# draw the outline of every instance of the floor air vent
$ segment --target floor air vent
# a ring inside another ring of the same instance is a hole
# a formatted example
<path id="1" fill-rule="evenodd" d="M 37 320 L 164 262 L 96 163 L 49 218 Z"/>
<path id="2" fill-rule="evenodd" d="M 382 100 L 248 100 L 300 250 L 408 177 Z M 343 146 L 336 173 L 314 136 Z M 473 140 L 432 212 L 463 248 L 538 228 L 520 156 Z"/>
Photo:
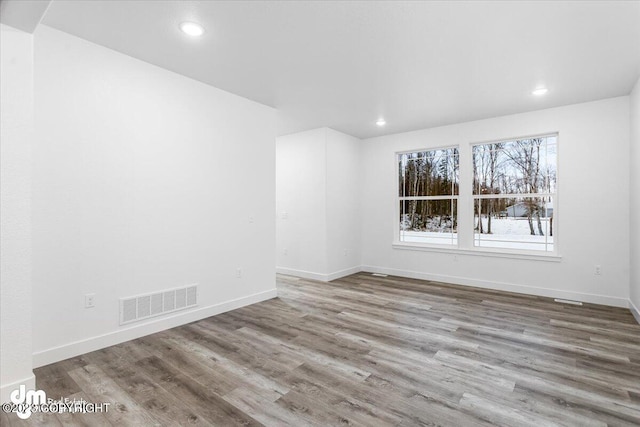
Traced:
<path id="1" fill-rule="evenodd" d="M 189 285 L 189 286 L 173 289 L 145 295 L 142 295 L 120 299 L 120 325 L 125 324 L 193 307 L 197 305 L 197 285 Z"/>
<path id="2" fill-rule="evenodd" d="M 582 302 L 569 300 L 561 299 L 554 299 L 555 302 L 560 303 L 573 305 L 577 305 L 581 306 L 583 305 Z"/>

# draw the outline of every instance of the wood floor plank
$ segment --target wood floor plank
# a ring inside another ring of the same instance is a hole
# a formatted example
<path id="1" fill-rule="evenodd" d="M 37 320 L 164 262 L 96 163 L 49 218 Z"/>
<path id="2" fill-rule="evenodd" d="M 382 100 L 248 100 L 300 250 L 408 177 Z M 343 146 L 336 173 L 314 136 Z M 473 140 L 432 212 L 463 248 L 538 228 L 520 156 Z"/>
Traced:
<path id="1" fill-rule="evenodd" d="M 233 391 L 223 396 L 223 399 L 248 414 L 261 423 L 268 426 L 278 426 L 282 425 L 297 426 L 311 425 L 311 423 L 304 420 L 304 418 L 298 416 L 294 413 L 276 403 L 277 399 L 273 400 L 269 397 L 265 397 L 265 395 L 258 393 L 251 389 L 238 388 Z"/>
<path id="2" fill-rule="evenodd" d="M 331 391 L 332 405 L 341 405 L 355 412 L 360 412 L 371 422 L 370 416 L 374 417 L 377 423 L 394 425 L 400 422 L 401 418 L 395 415 L 378 402 L 381 395 L 365 385 L 361 380 L 352 377 L 347 380 L 342 376 L 328 368 L 311 362 L 307 362 L 294 370 L 287 377 L 288 382 L 297 390 L 312 393 L 318 388 Z M 354 420 L 362 420 L 362 416 L 357 416 Z"/>
<path id="3" fill-rule="evenodd" d="M 173 396 L 157 384 L 154 380 L 137 369 L 136 363 L 140 360 L 135 353 L 130 353 L 126 347 L 120 345 L 90 353 L 84 357 L 93 363 L 100 366 L 105 373 L 137 402 L 157 419 L 163 425 L 170 425 L 213 426 L 196 409 L 185 404 L 181 405 L 175 405 Z"/>
<path id="4" fill-rule="evenodd" d="M 67 368 L 61 364 L 54 364 L 34 370 L 37 380 L 36 384 L 37 388 L 45 391 L 48 397 L 55 399 L 63 398 L 80 392 L 81 390 L 80 386 L 69 376 Z"/>
<path id="5" fill-rule="evenodd" d="M 181 402 L 185 402 L 192 407 L 198 407 L 208 422 L 217 425 L 230 425 L 257 426 L 261 424 L 239 409 L 225 401 L 222 397 L 210 388 L 181 373 L 177 368 L 163 361 L 156 356 L 138 361 L 137 365 L 149 375 L 160 380 L 159 385 L 172 394 Z"/>
<path id="6" fill-rule="evenodd" d="M 309 349 L 305 347 L 286 342 L 281 341 L 274 337 L 259 334 L 250 328 L 241 328 L 237 332 L 250 339 L 260 342 L 266 347 L 270 345 L 276 348 L 276 351 L 290 355 L 292 361 L 297 359 L 306 360 L 318 363 L 344 375 L 352 376 L 357 379 L 364 380 L 371 373 L 352 364 L 346 363 L 337 357 L 330 357 L 320 352 Z"/>
<path id="7" fill-rule="evenodd" d="M 62 426 L 67 427 L 111 427 L 113 426 L 107 419 L 103 413 L 83 413 L 79 412 L 75 413 L 66 413 L 55 414 L 56 416 Z M 92 400 L 82 391 L 75 394 L 67 396 L 72 402 L 74 399 L 78 401 L 83 400 L 89 402 Z"/>
<path id="8" fill-rule="evenodd" d="M 487 399 L 467 393 L 465 393 L 460 403 L 463 408 L 467 408 L 473 412 L 480 414 L 492 423 L 498 425 L 512 425 L 534 427 L 553 427 L 561 425 L 546 419 L 538 414 L 528 413 L 524 411 L 507 407 L 497 404 L 491 400 Z"/>
<path id="9" fill-rule="evenodd" d="M 152 416 L 137 402 L 122 389 L 98 367 L 88 364 L 88 365 L 69 371 L 69 374 L 89 398 L 91 403 L 99 403 L 106 402 L 110 404 L 109 409 L 103 414 L 112 424 L 120 426 L 138 426 L 142 425 L 155 426 L 160 426 L 159 421 Z"/>
<path id="10" fill-rule="evenodd" d="M 239 388 L 246 389 L 257 390 L 261 393 L 270 395 L 275 393 L 279 396 L 284 394 L 289 391 L 288 386 L 284 385 L 279 381 L 275 381 L 268 377 L 260 374 L 222 355 L 218 354 L 207 348 L 196 343 L 185 340 L 178 335 L 170 339 L 182 345 L 193 357 L 202 361 L 202 363 L 212 362 L 211 367 L 216 370 L 219 375 L 226 376 L 228 381 L 234 384 L 233 390 Z M 209 382 L 212 377 L 206 377 Z"/>
<path id="11" fill-rule="evenodd" d="M 469 369 L 485 371 L 489 374 L 499 375 L 508 378 L 513 378 L 517 384 L 534 390 L 538 390 L 565 400 L 580 403 L 588 402 L 599 411 L 617 416 L 622 419 L 640 424 L 640 405 L 632 401 L 628 395 L 616 397 L 605 395 L 597 390 L 589 389 L 585 387 L 577 387 L 572 384 L 566 384 L 561 382 L 548 380 L 537 376 L 525 374 L 521 372 L 512 372 L 505 368 L 480 363 L 444 352 L 438 353 L 435 357 L 451 361 Z"/>
<path id="12" fill-rule="evenodd" d="M 327 283 L 281 275 L 277 278 L 279 297 L 34 370 L 37 382 L 49 395 L 82 396 L 88 401 L 113 403 L 110 413 L 97 415 L 41 414 L 23 422 L 13 414 L 0 414 L 1 425 L 101 425 L 214 425 L 323 426 L 327 425 L 408 426 L 424 425 L 453 426 L 640 426 L 640 327 L 627 310 L 590 304 L 575 306 L 561 305 L 548 298 L 391 276 L 379 277 L 363 272 Z"/>

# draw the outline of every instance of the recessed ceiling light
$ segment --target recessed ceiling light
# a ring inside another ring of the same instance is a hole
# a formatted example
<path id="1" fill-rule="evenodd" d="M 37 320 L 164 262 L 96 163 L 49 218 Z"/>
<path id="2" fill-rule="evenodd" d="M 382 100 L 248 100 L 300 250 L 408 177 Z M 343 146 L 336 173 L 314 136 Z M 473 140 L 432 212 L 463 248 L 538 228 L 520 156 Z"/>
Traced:
<path id="1" fill-rule="evenodd" d="M 184 22 L 180 24 L 180 29 L 186 34 L 193 37 L 197 37 L 201 36 L 204 32 L 204 28 L 199 24 L 192 22 Z"/>
<path id="2" fill-rule="evenodd" d="M 378 119 L 378 121 L 376 123 L 377 126 L 382 126 L 386 125 L 386 121 L 383 119 Z"/>
<path id="3" fill-rule="evenodd" d="M 548 91 L 548 89 L 544 87 L 539 87 L 532 91 L 533 96 L 534 95 L 539 96 L 546 94 Z"/>

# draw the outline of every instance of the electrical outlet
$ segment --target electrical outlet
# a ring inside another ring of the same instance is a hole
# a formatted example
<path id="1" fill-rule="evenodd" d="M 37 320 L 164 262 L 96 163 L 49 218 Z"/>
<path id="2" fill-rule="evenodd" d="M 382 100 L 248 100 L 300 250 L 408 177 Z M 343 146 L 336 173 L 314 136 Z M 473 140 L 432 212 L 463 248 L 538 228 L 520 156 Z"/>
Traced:
<path id="1" fill-rule="evenodd" d="M 453 257 L 453 262 L 456 263 L 459 261 L 458 257 L 459 256 L 455 255 Z"/>
<path id="2" fill-rule="evenodd" d="M 600 265 L 596 265 L 595 268 L 594 274 L 596 275 L 600 275 L 602 274 L 601 267 Z"/>
<path id="3" fill-rule="evenodd" d="M 237 268 L 236 272 L 236 276 L 237 278 L 241 278 L 242 276 L 242 270 L 239 268 Z"/>
<path id="4" fill-rule="evenodd" d="M 95 307 L 95 294 L 91 293 L 93 294 L 85 294 L 85 308 L 91 308 Z"/>
<path id="5" fill-rule="evenodd" d="M 254 221 L 255 221 L 253 216 L 249 216 L 248 218 L 248 222 L 250 223 L 254 223 Z"/>
<path id="6" fill-rule="evenodd" d="M 344 255 L 345 257 L 348 256 L 349 250 L 345 248 L 344 251 Z"/>
<path id="7" fill-rule="evenodd" d="M 288 250 L 289 249 L 285 248 L 283 250 L 283 255 L 288 255 Z"/>
<path id="8" fill-rule="evenodd" d="M 284 220 L 288 219 L 288 213 L 286 211 L 282 211 L 281 216 L 282 219 Z"/>

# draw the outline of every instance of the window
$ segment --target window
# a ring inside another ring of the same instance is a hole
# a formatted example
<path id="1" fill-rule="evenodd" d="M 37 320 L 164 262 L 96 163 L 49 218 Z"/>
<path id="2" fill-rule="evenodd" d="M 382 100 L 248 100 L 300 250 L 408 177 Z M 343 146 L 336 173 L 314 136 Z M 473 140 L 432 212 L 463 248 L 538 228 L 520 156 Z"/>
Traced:
<path id="1" fill-rule="evenodd" d="M 554 252 L 554 202 L 556 194 L 557 164 L 557 135 L 546 136 L 474 145 L 472 149 L 473 162 L 474 236 L 474 247 L 481 247 Z"/>
<path id="2" fill-rule="evenodd" d="M 399 241 L 404 242 L 409 242 L 448 245 L 457 245 L 457 207 L 459 183 L 459 157 L 457 148 L 445 148 L 436 150 L 402 153 L 398 154 L 399 176 Z"/>
<path id="3" fill-rule="evenodd" d="M 458 250 L 479 254 L 493 253 L 497 256 L 533 257 L 542 255 L 551 259 L 557 254 L 557 191 L 557 134 L 546 135 L 443 148 L 397 153 L 397 161 L 399 182 L 396 206 L 396 241 L 400 249 L 418 247 L 426 250 Z"/>

